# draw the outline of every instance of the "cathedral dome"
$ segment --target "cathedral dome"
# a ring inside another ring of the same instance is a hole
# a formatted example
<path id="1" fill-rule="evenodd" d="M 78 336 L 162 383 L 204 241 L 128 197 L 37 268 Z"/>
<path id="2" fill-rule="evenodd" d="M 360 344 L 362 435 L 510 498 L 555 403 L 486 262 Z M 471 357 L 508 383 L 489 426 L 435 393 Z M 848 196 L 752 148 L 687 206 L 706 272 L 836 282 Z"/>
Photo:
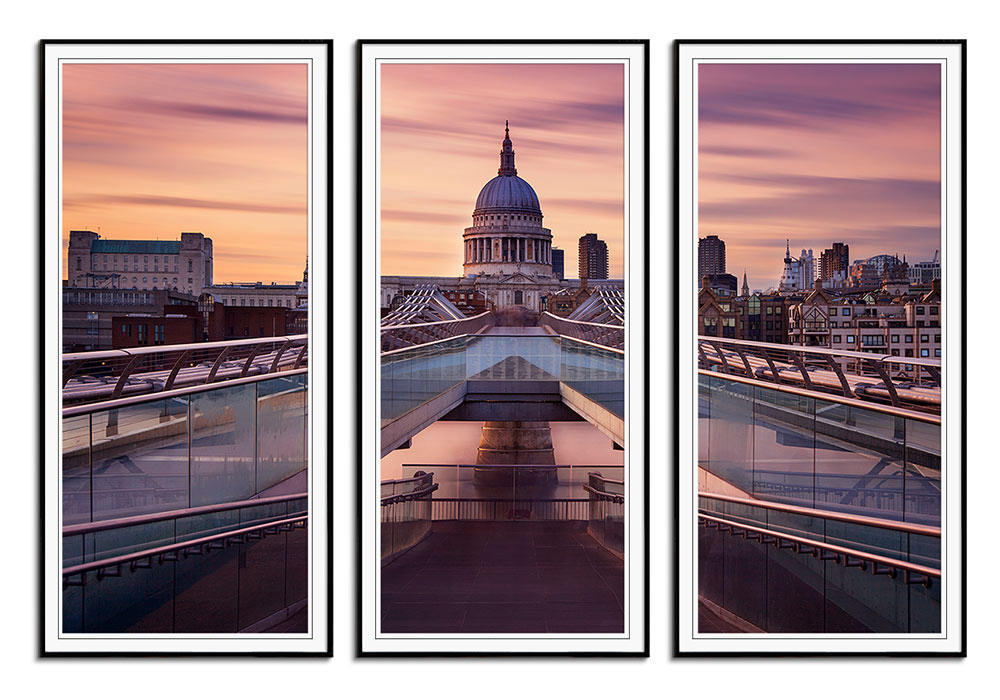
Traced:
<path id="1" fill-rule="evenodd" d="M 525 210 L 541 215 L 538 197 L 529 183 L 518 176 L 514 163 L 514 153 L 509 135 L 509 124 L 505 129 L 505 136 L 500 154 L 500 166 L 497 176 L 485 184 L 478 195 L 475 208 L 475 214 L 484 210 L 510 209 Z"/>
<path id="2" fill-rule="evenodd" d="M 477 211 L 485 209 L 513 209 L 530 210 L 537 213 L 541 213 L 538 197 L 529 183 L 515 175 L 499 175 L 484 185 L 478 196 L 475 207 Z"/>

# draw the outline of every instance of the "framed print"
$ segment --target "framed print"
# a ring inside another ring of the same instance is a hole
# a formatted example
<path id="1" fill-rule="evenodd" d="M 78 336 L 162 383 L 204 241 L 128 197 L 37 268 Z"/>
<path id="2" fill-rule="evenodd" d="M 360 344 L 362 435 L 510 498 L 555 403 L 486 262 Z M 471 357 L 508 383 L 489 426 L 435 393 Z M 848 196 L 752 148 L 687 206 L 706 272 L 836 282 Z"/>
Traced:
<path id="1" fill-rule="evenodd" d="M 332 44 L 328 41 L 72 41 L 42 41 L 41 130 L 42 458 L 41 655 L 332 654 L 330 466 L 330 117 Z"/>
<path id="2" fill-rule="evenodd" d="M 677 519 L 675 652 L 679 655 L 825 654 L 965 655 L 965 41 L 678 42 L 676 46 L 676 144 L 679 458 L 675 484 Z"/>
<path id="3" fill-rule="evenodd" d="M 643 41 L 362 41 L 359 45 L 359 377 L 361 402 L 359 483 L 359 655 L 509 654 L 648 655 L 647 568 L 648 529 L 647 448 L 648 43 Z"/>

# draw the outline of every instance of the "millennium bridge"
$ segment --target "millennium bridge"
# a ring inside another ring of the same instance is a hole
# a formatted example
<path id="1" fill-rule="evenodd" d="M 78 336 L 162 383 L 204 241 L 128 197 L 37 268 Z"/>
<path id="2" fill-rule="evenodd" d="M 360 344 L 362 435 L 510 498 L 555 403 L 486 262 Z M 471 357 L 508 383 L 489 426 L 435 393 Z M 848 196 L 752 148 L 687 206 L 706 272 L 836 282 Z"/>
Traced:
<path id="1" fill-rule="evenodd" d="M 66 354 L 62 358 L 62 628 L 63 633 L 171 633 L 302 632 L 307 630 L 308 560 L 308 433 L 307 422 L 308 336 L 293 336 Z"/>
<path id="2" fill-rule="evenodd" d="M 941 630 L 941 361 L 708 337 L 698 337 L 698 567 L 699 631 L 705 633 L 761 632 L 824 633 L 933 633 Z"/>
<path id="3" fill-rule="evenodd" d="M 402 477 L 381 483 L 381 632 L 546 633 L 621 633 L 624 629 L 625 486 L 623 466 L 555 464 L 549 433 L 550 421 L 586 421 L 618 449 L 625 448 L 625 355 L 624 300 L 620 290 L 598 288 L 570 319 L 516 308 L 465 316 L 433 287 L 419 288 L 381 321 L 381 453 L 409 447 L 414 436 L 438 421 L 472 421 L 484 424 L 477 464 L 404 464 Z"/>

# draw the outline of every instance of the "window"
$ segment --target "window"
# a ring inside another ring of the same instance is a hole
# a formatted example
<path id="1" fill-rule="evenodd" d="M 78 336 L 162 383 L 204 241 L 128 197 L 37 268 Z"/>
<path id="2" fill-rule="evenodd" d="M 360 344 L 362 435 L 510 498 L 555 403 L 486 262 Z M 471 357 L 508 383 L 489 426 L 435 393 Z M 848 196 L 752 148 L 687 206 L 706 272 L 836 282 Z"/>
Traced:
<path id="1" fill-rule="evenodd" d="M 268 299 L 268 305 L 269 307 L 273 306 L 273 299 Z"/>
<path id="2" fill-rule="evenodd" d="M 846 342 L 850 343 L 854 343 L 855 341 L 855 336 L 853 335 L 847 335 L 846 338 Z"/>
<path id="3" fill-rule="evenodd" d="M 834 335 L 833 338 L 833 342 L 836 343 L 840 343 L 841 341 L 841 336 L 839 335 Z"/>
<path id="4" fill-rule="evenodd" d="M 935 306 L 931 306 L 930 308 L 929 306 L 929 314 L 932 315 L 938 315 L 938 311 L 939 307 Z"/>
<path id="5" fill-rule="evenodd" d="M 899 341 L 899 335 L 892 335 L 891 338 L 891 342 L 896 343 L 900 342 Z"/>
<path id="6" fill-rule="evenodd" d="M 921 357 L 929 357 L 929 353 L 928 349 L 921 349 L 920 354 Z"/>
<path id="7" fill-rule="evenodd" d="M 81 270 L 81 265 L 82 263 L 81 258 L 78 257 L 76 260 L 76 270 L 79 271 Z"/>
<path id="8" fill-rule="evenodd" d="M 916 308 L 916 314 L 919 315 L 924 315 L 925 311 L 925 307 L 919 306 L 917 307 Z"/>
<path id="9" fill-rule="evenodd" d="M 838 322 L 834 321 L 831 321 L 830 326 L 832 328 L 837 328 L 838 326 Z"/>
<path id="10" fill-rule="evenodd" d="M 250 305 L 252 308 L 255 304 L 255 300 L 254 299 L 250 299 Z"/>
<path id="11" fill-rule="evenodd" d="M 766 324 L 766 330 L 773 330 L 773 322 L 771 321 L 767 321 Z"/>
<path id="12" fill-rule="evenodd" d="M 188 261 L 188 272 L 193 272 L 193 262 L 190 258 Z"/>
<path id="13" fill-rule="evenodd" d="M 913 341 L 913 335 L 909 334 L 905 335 L 905 342 L 908 343 L 912 343 Z"/>
<path id="14" fill-rule="evenodd" d="M 895 348 L 891 350 L 891 355 L 894 356 L 899 356 L 899 349 L 895 349 Z"/>
<path id="15" fill-rule="evenodd" d="M 844 316 L 849 316 L 850 314 L 850 309 L 846 307 L 844 309 L 843 307 L 842 314 Z"/>
<path id="16" fill-rule="evenodd" d="M 935 334 L 934 338 L 934 342 L 936 343 L 940 343 L 941 341 L 941 335 L 939 334 Z"/>
<path id="17" fill-rule="evenodd" d="M 921 343 L 925 343 L 929 342 L 929 335 L 924 334 L 920 336 L 920 341 Z"/>
<path id="18" fill-rule="evenodd" d="M 913 349 L 909 348 L 908 348 L 904 350 L 904 356 L 907 357 L 913 357 Z"/>
<path id="19" fill-rule="evenodd" d="M 934 351 L 934 356 L 938 358 L 942 357 L 941 356 L 941 350 L 940 348 L 936 348 Z"/>

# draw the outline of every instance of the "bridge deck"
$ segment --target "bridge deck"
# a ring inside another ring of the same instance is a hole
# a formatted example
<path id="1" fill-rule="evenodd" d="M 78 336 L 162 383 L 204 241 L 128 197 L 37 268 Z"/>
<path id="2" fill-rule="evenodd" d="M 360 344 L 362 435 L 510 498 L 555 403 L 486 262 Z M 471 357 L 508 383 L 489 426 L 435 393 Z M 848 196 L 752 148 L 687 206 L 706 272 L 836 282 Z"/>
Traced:
<path id="1" fill-rule="evenodd" d="M 436 521 L 430 536 L 381 570 L 382 631 L 386 633 L 611 633 L 623 631 L 624 562 L 597 544 L 586 532 L 585 521 L 540 522 L 476 522 Z"/>

